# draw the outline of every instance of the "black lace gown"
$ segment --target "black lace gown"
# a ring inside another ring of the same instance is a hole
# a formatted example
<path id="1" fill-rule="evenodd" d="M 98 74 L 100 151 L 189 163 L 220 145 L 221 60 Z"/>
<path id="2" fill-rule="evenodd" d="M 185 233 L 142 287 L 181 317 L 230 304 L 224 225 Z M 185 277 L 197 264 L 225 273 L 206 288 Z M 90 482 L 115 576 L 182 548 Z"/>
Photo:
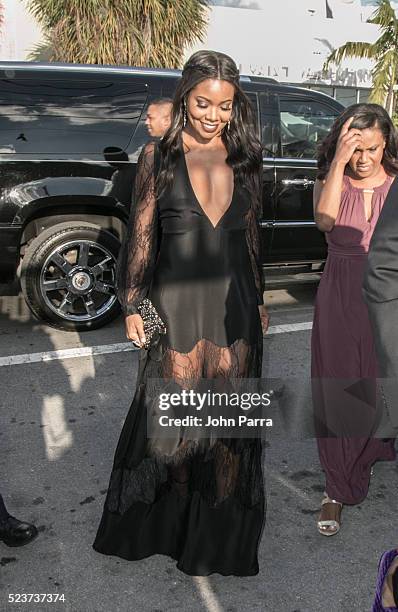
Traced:
<path id="1" fill-rule="evenodd" d="M 263 303 L 263 280 L 261 264 L 259 218 L 250 192 L 235 179 L 231 204 L 214 226 L 201 207 L 192 187 L 181 141 L 179 160 L 175 169 L 173 185 L 159 200 L 154 197 L 156 147 L 150 143 L 143 149 L 138 164 L 135 191 L 136 195 L 126 239 L 121 251 L 120 268 L 124 276 L 119 283 L 119 298 L 126 314 L 136 313 L 136 304 L 144 297 L 149 297 L 166 325 L 167 331 L 157 346 L 148 350 L 140 349 L 136 391 L 119 439 L 102 516 L 93 547 L 96 551 L 130 560 L 138 560 L 154 554 L 165 554 L 176 560 L 178 569 L 189 575 L 207 575 L 215 572 L 225 575 L 250 576 L 258 573 L 258 550 L 265 519 L 265 499 L 263 473 L 263 439 L 219 439 L 205 445 L 180 437 L 164 440 L 148 439 L 146 433 L 146 395 L 151 379 L 175 380 L 181 387 L 199 378 L 261 378 L 263 338 L 258 305 Z"/>

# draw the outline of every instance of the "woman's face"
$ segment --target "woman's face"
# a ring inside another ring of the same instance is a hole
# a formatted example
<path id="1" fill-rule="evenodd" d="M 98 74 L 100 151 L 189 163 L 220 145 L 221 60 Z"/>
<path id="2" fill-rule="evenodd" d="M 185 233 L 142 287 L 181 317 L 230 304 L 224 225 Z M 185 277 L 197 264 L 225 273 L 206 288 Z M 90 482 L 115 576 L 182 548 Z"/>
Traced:
<path id="1" fill-rule="evenodd" d="M 374 127 L 360 130 L 354 130 L 360 133 L 362 142 L 358 146 L 354 152 L 350 160 L 349 165 L 354 174 L 361 178 L 365 178 L 373 176 L 379 171 L 383 156 L 386 143 L 380 128 Z"/>
<path id="2" fill-rule="evenodd" d="M 191 128 L 201 139 L 208 141 L 219 135 L 227 124 L 231 117 L 235 89 L 233 85 L 225 80 L 213 79 L 206 79 L 194 87 L 189 93 L 187 97 L 187 127 Z"/>

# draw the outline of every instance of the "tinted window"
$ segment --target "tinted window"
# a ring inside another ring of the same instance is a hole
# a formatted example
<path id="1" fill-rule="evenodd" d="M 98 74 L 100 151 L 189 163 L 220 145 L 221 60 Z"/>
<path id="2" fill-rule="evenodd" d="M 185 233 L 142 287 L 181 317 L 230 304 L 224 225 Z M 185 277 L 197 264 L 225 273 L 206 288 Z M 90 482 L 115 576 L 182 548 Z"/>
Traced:
<path id="1" fill-rule="evenodd" d="M 108 147 L 125 150 L 129 143 L 142 110 L 146 97 L 146 86 L 125 82 L 121 83 L 80 78 L 71 80 L 63 80 L 56 78 L 42 79 L 40 74 L 35 78 L 0 78 L 0 153 L 69 155 L 100 154 Z"/>
<path id="2" fill-rule="evenodd" d="M 149 134 L 145 122 L 148 108 L 152 101 L 160 97 L 160 96 L 155 93 L 148 96 L 147 100 L 142 112 L 141 117 L 138 123 L 135 131 L 133 140 L 129 148 L 129 160 L 133 162 L 137 162 L 140 153 L 142 148 L 145 144 L 154 139 Z"/>
<path id="3" fill-rule="evenodd" d="M 254 92 L 249 92 L 245 91 L 245 93 L 249 99 L 250 102 L 252 107 L 255 118 L 255 126 L 254 126 L 258 136 L 260 137 L 259 130 L 259 116 L 258 101 L 257 94 Z"/>
<path id="4" fill-rule="evenodd" d="M 268 92 L 260 94 L 261 131 L 262 141 L 264 149 L 263 153 L 264 157 L 272 157 L 278 154 L 279 126 L 279 117 L 278 98 L 273 92 Z"/>
<path id="5" fill-rule="evenodd" d="M 338 114 L 337 111 L 315 100 L 295 99 L 286 97 L 280 99 L 281 144 L 282 156 L 288 158 L 298 158 L 315 159 L 318 145 L 328 133 L 333 122 Z"/>

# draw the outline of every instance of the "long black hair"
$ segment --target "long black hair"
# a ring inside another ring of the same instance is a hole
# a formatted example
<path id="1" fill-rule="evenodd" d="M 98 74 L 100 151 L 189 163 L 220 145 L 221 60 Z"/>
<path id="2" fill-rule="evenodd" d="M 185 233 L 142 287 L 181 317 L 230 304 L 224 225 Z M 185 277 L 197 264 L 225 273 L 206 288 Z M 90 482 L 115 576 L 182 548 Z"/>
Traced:
<path id="1" fill-rule="evenodd" d="M 358 129 L 377 128 L 381 131 L 386 142 L 382 162 L 383 167 L 388 174 L 394 175 L 398 174 L 398 156 L 397 133 L 392 121 L 387 112 L 381 105 L 369 103 L 364 104 L 355 104 L 350 106 L 337 117 L 333 124 L 329 133 L 319 146 L 317 159 L 318 163 L 318 171 L 317 178 L 323 180 L 328 173 L 336 151 L 337 143 L 343 124 L 351 117 L 355 117 L 350 126 L 350 128 Z"/>
<path id="2" fill-rule="evenodd" d="M 172 184 L 175 167 L 180 150 L 180 139 L 184 124 L 184 103 L 190 91 L 202 81 L 208 79 L 215 79 L 224 80 L 234 85 L 234 96 L 229 128 L 223 130 L 221 137 L 227 151 L 226 163 L 233 169 L 235 178 L 244 186 L 249 189 L 257 201 L 256 206 L 260 207 L 261 192 L 260 187 L 262 160 L 262 147 L 256 132 L 256 120 L 249 100 L 241 88 L 239 81 L 239 72 L 234 60 L 227 55 L 219 52 L 202 50 L 193 54 L 184 65 L 181 78 L 176 89 L 173 104 L 170 127 L 159 144 L 161 159 L 160 169 L 157 182 L 157 192 L 160 196 L 166 188 Z"/>

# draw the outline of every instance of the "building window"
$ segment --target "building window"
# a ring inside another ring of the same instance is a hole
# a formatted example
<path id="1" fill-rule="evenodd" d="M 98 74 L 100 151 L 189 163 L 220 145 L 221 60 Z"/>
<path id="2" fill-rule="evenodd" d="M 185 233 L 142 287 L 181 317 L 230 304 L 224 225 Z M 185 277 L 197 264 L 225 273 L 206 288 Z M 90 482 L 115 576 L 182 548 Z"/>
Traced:
<path id="1" fill-rule="evenodd" d="M 311 86 L 311 88 L 309 89 L 323 93 L 329 95 L 330 97 L 334 97 L 334 88 L 332 87 L 320 85 L 315 85 L 317 86 Z"/>
<path id="2" fill-rule="evenodd" d="M 357 103 L 357 90 L 353 88 L 347 88 L 335 87 L 335 96 L 336 100 L 342 104 L 347 107 L 353 104 Z"/>
<path id="3" fill-rule="evenodd" d="M 369 90 L 358 90 L 358 103 L 366 103 L 368 102 L 371 91 Z"/>

